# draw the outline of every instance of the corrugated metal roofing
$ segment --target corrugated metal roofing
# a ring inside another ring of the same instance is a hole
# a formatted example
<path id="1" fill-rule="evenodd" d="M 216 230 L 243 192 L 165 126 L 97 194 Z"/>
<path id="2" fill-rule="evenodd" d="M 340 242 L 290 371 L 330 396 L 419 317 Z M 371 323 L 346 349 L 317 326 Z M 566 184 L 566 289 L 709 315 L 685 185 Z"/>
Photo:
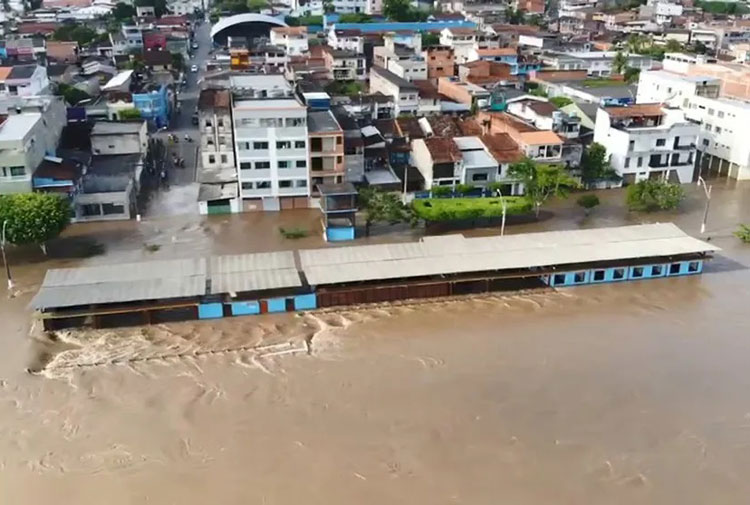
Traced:
<path id="1" fill-rule="evenodd" d="M 210 270 L 212 275 L 217 274 L 279 269 L 290 268 L 295 268 L 295 260 L 293 251 L 282 251 L 280 252 L 273 252 L 232 255 L 214 256 L 210 258 Z"/>
<path id="2" fill-rule="evenodd" d="M 719 248 L 689 236 L 672 224 L 650 224 L 613 228 L 535 233 L 498 237 L 464 238 L 460 236 L 430 237 L 414 243 L 375 245 L 299 251 L 301 264 L 309 284 L 315 285 L 436 275 L 537 267 L 647 257 L 655 257 L 715 251 Z"/>
<path id="3" fill-rule="evenodd" d="M 212 293 L 231 293 L 297 287 L 303 285 L 296 267 L 294 253 L 289 251 L 234 255 L 216 256 L 210 258 L 210 267 L 211 289 Z"/>

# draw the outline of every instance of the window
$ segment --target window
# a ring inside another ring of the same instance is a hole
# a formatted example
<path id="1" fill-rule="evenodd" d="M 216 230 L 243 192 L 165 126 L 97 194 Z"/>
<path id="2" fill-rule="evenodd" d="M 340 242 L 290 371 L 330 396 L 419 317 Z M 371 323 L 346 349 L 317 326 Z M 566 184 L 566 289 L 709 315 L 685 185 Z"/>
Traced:
<path id="1" fill-rule="evenodd" d="M 214 164 L 215 162 L 215 155 L 212 154 L 208 156 L 208 160 L 209 164 Z"/>
<path id="2" fill-rule="evenodd" d="M 303 188 L 307 187 L 307 180 L 305 179 L 295 180 L 295 186 L 298 188 Z"/>
<path id="3" fill-rule="evenodd" d="M 698 272 L 699 266 L 699 262 L 695 261 L 693 261 L 688 264 L 688 271 L 689 273 L 693 273 Z"/>
<path id="4" fill-rule="evenodd" d="M 270 189 L 271 185 L 270 181 L 257 181 L 256 184 L 257 189 Z"/>
<path id="5" fill-rule="evenodd" d="M 267 150 L 268 148 L 268 142 L 253 142 L 253 149 L 258 150 Z"/>
<path id="6" fill-rule="evenodd" d="M 476 182 L 481 181 L 487 181 L 488 179 L 488 174 L 486 173 L 477 173 L 472 175 L 472 181 Z"/>
<path id="7" fill-rule="evenodd" d="M 597 270 L 593 272 L 593 280 L 596 281 L 603 281 L 605 278 L 605 270 Z"/>
<path id="8" fill-rule="evenodd" d="M 120 215 L 125 213 L 125 209 L 124 205 L 120 205 L 109 203 L 102 203 L 102 213 L 105 215 Z"/>
<path id="9" fill-rule="evenodd" d="M 223 127 L 224 125 L 223 118 L 219 118 L 217 122 L 218 127 Z"/>
<path id="10" fill-rule="evenodd" d="M 670 265 L 669 269 L 669 273 L 670 275 L 677 274 L 680 272 L 681 265 L 679 264 L 681 263 L 674 263 Z"/>
<path id="11" fill-rule="evenodd" d="M 704 138 L 702 141 L 703 146 L 708 147 L 710 143 L 710 141 L 709 140 Z"/>
<path id="12" fill-rule="evenodd" d="M 305 141 L 295 141 L 294 144 L 294 148 L 297 149 L 304 149 L 305 147 Z"/>
<path id="13" fill-rule="evenodd" d="M 260 124 L 257 118 L 243 118 L 236 121 L 236 125 L 239 127 L 256 127 Z"/>
<path id="14" fill-rule="evenodd" d="M 208 120 L 205 120 L 205 126 L 208 127 L 212 127 L 212 123 L 210 119 L 206 119 Z"/>
<path id="15" fill-rule="evenodd" d="M 259 161 L 255 162 L 255 169 L 270 169 L 270 162 L 268 161 Z"/>
<path id="16" fill-rule="evenodd" d="M 101 215 L 101 211 L 100 206 L 99 204 L 90 204 L 86 205 L 82 205 L 82 211 L 84 216 L 97 216 Z"/>
<path id="17" fill-rule="evenodd" d="M 214 143 L 213 139 L 209 138 L 207 140 L 207 145 L 209 146 L 213 146 L 214 144 Z"/>
<path id="18" fill-rule="evenodd" d="M 306 125 L 306 118 L 286 118 L 286 127 L 301 127 Z"/>
<path id="19" fill-rule="evenodd" d="M 250 143 L 248 142 L 242 142 L 238 143 L 238 150 L 250 150 Z"/>
<path id="20" fill-rule="evenodd" d="M 343 138 L 341 136 L 337 136 L 336 139 L 336 143 L 337 145 L 341 145 L 343 142 Z"/>
<path id="21" fill-rule="evenodd" d="M 633 140 L 629 141 L 629 145 L 628 149 L 629 151 L 633 151 L 634 150 L 634 146 L 635 142 L 636 141 Z"/>
<path id="22" fill-rule="evenodd" d="M 291 149 L 291 145 L 292 145 L 290 141 L 277 141 L 276 144 L 276 148 L 279 149 Z"/>
<path id="23" fill-rule="evenodd" d="M 615 268 L 613 272 L 613 279 L 616 280 L 620 280 L 624 279 L 625 275 L 625 270 L 622 268 Z"/>
<path id="24" fill-rule="evenodd" d="M 712 108 L 708 108 L 708 114 L 710 115 L 714 115 L 714 109 Z"/>
<path id="25" fill-rule="evenodd" d="M 10 176 L 13 177 L 19 177 L 24 176 L 26 175 L 26 171 L 24 166 L 13 166 L 11 167 L 10 168 Z"/>
<path id="26" fill-rule="evenodd" d="M 705 123 L 704 126 L 706 131 L 710 132 L 711 130 L 712 132 L 712 125 L 708 123 Z"/>
<path id="27" fill-rule="evenodd" d="M 718 111 L 717 114 L 718 118 L 723 118 L 725 114 L 724 111 Z"/>
<path id="28" fill-rule="evenodd" d="M 656 140 L 656 146 L 665 146 L 666 142 L 666 139 L 661 138 Z"/>
<path id="29" fill-rule="evenodd" d="M 624 161 L 624 168 L 629 168 L 630 164 L 630 158 L 628 157 L 626 157 Z"/>
<path id="30" fill-rule="evenodd" d="M 290 168 L 290 162 L 288 161 L 282 160 L 284 161 L 279 161 L 278 160 L 277 165 L 279 169 L 283 169 Z"/>
<path id="31" fill-rule="evenodd" d="M 337 162 L 338 164 L 342 163 L 343 159 L 343 157 L 341 156 L 337 156 L 336 160 L 336 164 Z"/>
<path id="32" fill-rule="evenodd" d="M 565 282 L 566 275 L 564 274 L 555 274 L 553 278 L 553 284 L 556 285 L 560 284 L 564 284 Z"/>
<path id="33" fill-rule="evenodd" d="M 654 276 L 658 276 L 662 275 L 662 272 L 663 270 L 661 265 L 655 265 L 651 267 L 651 275 Z"/>
<path id="34" fill-rule="evenodd" d="M 283 127 L 283 120 L 279 118 L 261 118 L 259 122 L 260 127 L 268 128 L 273 127 Z"/>
<path id="35" fill-rule="evenodd" d="M 715 132 L 717 133 L 721 133 L 722 132 L 722 128 L 720 126 L 716 126 L 715 128 Z"/>
<path id="36" fill-rule="evenodd" d="M 292 186 L 292 181 L 290 180 L 279 180 L 279 187 L 282 188 L 291 188 Z"/>
<path id="37" fill-rule="evenodd" d="M 577 272 L 575 273 L 574 274 L 574 283 L 581 283 L 585 282 L 585 276 L 586 272 Z"/>
<path id="38" fill-rule="evenodd" d="M 227 156 L 226 154 L 222 154 L 221 157 L 221 162 L 222 164 L 226 164 L 228 161 Z"/>
<path id="39" fill-rule="evenodd" d="M 305 168 L 306 166 L 306 161 L 304 160 L 297 160 L 296 163 L 296 168 Z"/>
<path id="40" fill-rule="evenodd" d="M 642 167 L 643 161 L 643 157 L 638 157 L 637 162 L 637 167 Z"/>
<path id="41" fill-rule="evenodd" d="M 252 164 L 249 162 L 240 162 L 240 169 L 243 170 L 247 170 L 252 169 Z"/>
<path id="42" fill-rule="evenodd" d="M 242 190 L 250 190 L 254 189 L 254 183 L 250 182 L 243 182 L 242 185 Z"/>
<path id="43" fill-rule="evenodd" d="M 643 267 L 634 267 L 632 270 L 632 275 L 630 275 L 634 278 L 638 278 L 643 277 L 644 270 Z"/>

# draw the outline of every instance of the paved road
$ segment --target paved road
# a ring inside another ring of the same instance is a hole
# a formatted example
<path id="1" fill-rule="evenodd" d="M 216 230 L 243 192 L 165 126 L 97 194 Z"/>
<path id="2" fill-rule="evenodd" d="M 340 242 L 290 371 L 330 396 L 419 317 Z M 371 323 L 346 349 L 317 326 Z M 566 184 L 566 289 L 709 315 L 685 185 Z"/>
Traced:
<path id="1" fill-rule="evenodd" d="M 200 46 L 186 63 L 187 67 L 198 65 L 199 72 L 187 72 L 187 85 L 176 95 L 180 111 L 173 114 L 168 129 L 155 135 L 164 141 L 168 148 L 167 165 L 169 189 L 163 189 L 151 196 L 146 213 L 151 216 L 189 212 L 191 207 L 197 213 L 197 186 L 196 182 L 197 166 L 200 161 L 198 154 L 200 135 L 197 126 L 192 124 L 191 116 L 197 109 L 197 101 L 200 89 L 198 82 L 205 71 L 205 63 L 212 45 L 210 39 L 210 23 L 205 21 L 195 31 L 194 39 Z M 184 159 L 184 168 L 173 167 L 171 159 L 175 156 Z M 174 134 L 179 140 L 173 144 L 167 141 L 168 134 Z M 185 134 L 191 138 L 193 142 L 186 142 Z"/>

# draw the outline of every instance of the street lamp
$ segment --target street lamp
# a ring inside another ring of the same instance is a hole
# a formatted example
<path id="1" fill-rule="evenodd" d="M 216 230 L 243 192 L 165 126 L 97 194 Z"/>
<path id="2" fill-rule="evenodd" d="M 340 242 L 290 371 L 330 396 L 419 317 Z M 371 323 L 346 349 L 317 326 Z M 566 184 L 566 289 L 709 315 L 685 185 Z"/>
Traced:
<path id="1" fill-rule="evenodd" d="M 6 271 L 8 291 L 10 292 L 13 288 L 13 283 L 9 266 L 6 255 L 5 247 L 6 243 L 6 229 L 8 221 L 4 220 L 2 227 L 2 234 L 0 237 L 0 248 L 2 251 L 2 256 Z"/>
<path id="2" fill-rule="evenodd" d="M 705 180 L 699 174 L 697 183 L 698 187 L 702 187 L 705 193 L 706 201 L 700 233 L 703 234 L 705 233 L 707 219 L 708 215 L 711 196 L 712 185 L 707 185 Z"/>
<path id="3" fill-rule="evenodd" d="M 504 233 L 506 221 L 506 216 L 507 206 L 506 201 L 503 196 L 501 192 L 498 190 L 499 195 L 502 208 L 501 231 L 501 236 L 504 236 Z"/>

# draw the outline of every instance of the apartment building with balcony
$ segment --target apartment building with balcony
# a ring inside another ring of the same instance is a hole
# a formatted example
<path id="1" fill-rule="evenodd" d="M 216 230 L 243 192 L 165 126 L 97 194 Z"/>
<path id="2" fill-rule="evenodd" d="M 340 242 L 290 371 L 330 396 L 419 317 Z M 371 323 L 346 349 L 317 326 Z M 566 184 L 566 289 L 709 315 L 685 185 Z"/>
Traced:
<path id="1" fill-rule="evenodd" d="M 477 45 L 477 38 L 479 33 L 475 28 L 455 27 L 443 29 L 440 34 L 440 45 L 452 48 L 454 52 L 454 56 L 456 64 L 461 64 L 470 61 L 470 56 L 471 52 Z"/>
<path id="2" fill-rule="evenodd" d="M 267 98 L 248 98 L 238 94 L 233 97 L 232 114 L 234 130 L 234 146 L 243 210 L 277 211 L 284 209 L 309 207 L 310 187 L 307 117 L 307 108 L 291 97 Z M 261 95 L 262 89 L 252 95 Z"/>
<path id="3" fill-rule="evenodd" d="M 593 140 L 606 148 L 611 165 L 623 179 L 623 184 L 629 184 L 648 179 L 659 179 L 679 183 L 688 183 L 693 180 L 696 155 L 696 140 L 699 134 L 699 125 L 688 120 L 682 110 L 666 108 L 660 104 L 640 104 L 627 107 L 614 107 L 598 108 Z"/>
<path id="4" fill-rule="evenodd" d="M 229 90 L 223 89 L 209 89 L 201 90 L 198 103 L 201 163 L 203 168 L 227 169 L 234 169 L 236 165 L 233 138 L 232 134 L 231 97 Z"/>
<path id="5" fill-rule="evenodd" d="M 300 26 L 298 27 L 275 27 L 270 30 L 270 44 L 284 48 L 285 52 L 288 56 L 298 56 L 309 52 L 307 26 Z"/>
<path id="6" fill-rule="evenodd" d="M 323 52 L 325 64 L 331 79 L 340 81 L 357 80 L 363 81 L 367 79 L 365 56 L 351 51 L 326 48 Z"/>
<path id="7" fill-rule="evenodd" d="M 418 89 L 414 84 L 383 68 L 374 65 L 370 70 L 370 92 L 375 93 L 379 92 L 384 95 L 392 97 L 395 103 L 395 115 L 408 114 L 415 114 L 419 106 L 419 93 Z"/>
<path id="8" fill-rule="evenodd" d="M 427 79 L 437 79 L 441 77 L 451 77 L 455 75 L 455 57 L 453 48 L 445 46 L 429 46 L 424 49 L 423 53 L 423 57 L 427 65 Z"/>
<path id="9" fill-rule="evenodd" d="M 580 162 L 580 153 L 576 161 L 575 156 L 577 151 L 568 153 L 565 149 L 565 141 L 557 134 L 550 130 L 541 130 L 505 112 L 492 112 L 484 111 L 479 113 L 477 119 L 480 124 L 484 125 L 490 134 L 508 134 L 513 141 L 517 144 L 519 149 L 525 156 L 542 163 L 560 163 L 567 162 L 573 166 Z"/>
<path id="10" fill-rule="evenodd" d="M 680 107 L 684 107 L 688 105 L 691 97 L 696 96 L 711 98 L 718 98 L 721 87 L 721 80 L 715 77 L 692 75 L 681 75 L 673 72 L 662 70 L 640 72 L 636 99 L 636 103 L 662 103 Z"/>
<path id="11" fill-rule="evenodd" d="M 345 179 L 347 171 L 344 156 L 344 132 L 331 111 L 324 111 L 308 112 L 307 119 L 308 130 L 310 190 L 313 196 L 318 196 L 318 186 L 322 185 L 341 184 Z"/>

